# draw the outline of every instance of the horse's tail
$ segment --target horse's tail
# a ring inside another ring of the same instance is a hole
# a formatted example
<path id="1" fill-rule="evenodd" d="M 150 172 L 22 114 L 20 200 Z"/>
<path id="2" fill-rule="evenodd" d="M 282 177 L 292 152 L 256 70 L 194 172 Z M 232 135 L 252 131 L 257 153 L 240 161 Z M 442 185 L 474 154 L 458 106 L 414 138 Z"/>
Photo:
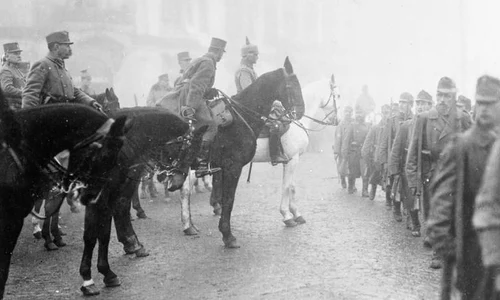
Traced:
<path id="1" fill-rule="evenodd" d="M 16 145 L 19 143 L 20 139 L 19 139 L 21 132 L 19 123 L 15 120 L 14 111 L 9 107 L 8 102 L 2 90 L 0 88 L 0 142 L 6 142 L 11 145 Z"/>

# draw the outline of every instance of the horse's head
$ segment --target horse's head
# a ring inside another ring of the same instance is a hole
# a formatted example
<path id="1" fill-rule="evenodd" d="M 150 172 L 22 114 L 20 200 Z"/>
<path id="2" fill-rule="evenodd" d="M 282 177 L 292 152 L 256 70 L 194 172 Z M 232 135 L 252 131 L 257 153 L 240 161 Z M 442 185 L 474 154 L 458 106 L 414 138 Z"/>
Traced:
<path id="1" fill-rule="evenodd" d="M 111 169 L 116 166 L 118 155 L 123 145 L 125 139 L 125 135 L 131 127 L 130 123 L 126 117 L 122 116 L 115 120 L 109 119 L 99 128 L 93 136 L 76 145 L 70 152 L 71 153 L 68 168 L 68 173 L 73 175 L 76 179 L 84 182 L 95 191 L 101 189 L 107 182 L 108 174 Z"/>
<path id="2" fill-rule="evenodd" d="M 279 88 L 278 91 L 278 100 L 280 100 L 288 112 L 292 113 L 296 119 L 300 119 L 303 116 L 305 107 L 301 88 L 300 83 L 297 77 L 293 72 L 293 68 L 288 57 L 286 57 L 283 70 L 285 80 Z"/>
<path id="3" fill-rule="evenodd" d="M 120 109 L 119 99 L 115 93 L 113 88 L 107 89 L 109 88 L 106 88 L 104 93 L 99 94 L 91 96 L 103 107 L 103 111 L 107 114 L 113 113 Z"/>

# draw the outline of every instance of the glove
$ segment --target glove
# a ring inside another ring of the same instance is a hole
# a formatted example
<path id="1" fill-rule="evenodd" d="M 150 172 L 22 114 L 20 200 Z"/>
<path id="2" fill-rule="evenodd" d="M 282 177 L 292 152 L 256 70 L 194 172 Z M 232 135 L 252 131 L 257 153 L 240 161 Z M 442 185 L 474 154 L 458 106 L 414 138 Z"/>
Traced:
<path id="1" fill-rule="evenodd" d="M 93 101 L 91 104 L 92 107 L 98 110 L 102 110 L 103 107 L 101 107 L 103 106 L 96 101 Z"/>
<path id="2" fill-rule="evenodd" d="M 181 117 L 182 117 L 188 120 L 196 121 L 195 116 L 195 109 L 189 106 L 182 106 L 180 112 Z"/>

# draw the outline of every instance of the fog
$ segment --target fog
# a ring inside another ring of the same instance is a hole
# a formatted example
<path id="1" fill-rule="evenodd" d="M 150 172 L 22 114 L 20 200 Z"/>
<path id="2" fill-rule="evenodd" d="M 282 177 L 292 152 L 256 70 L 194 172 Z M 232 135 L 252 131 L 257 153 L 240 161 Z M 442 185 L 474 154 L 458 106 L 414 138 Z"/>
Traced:
<path id="1" fill-rule="evenodd" d="M 484 73 L 500 76 L 499 65 L 500 42 L 494 30 L 500 27 L 498 15 L 500 3 L 493 0 L 377 0 L 259 0 L 180 0 L 176 1 L 146 0 L 50 0 L 41 1 L 25 0 L 0 0 L 3 10 L 0 20 L 1 43 L 18 41 L 23 51 L 23 60 L 33 62 L 47 54 L 45 36 L 52 31 L 68 30 L 73 41 L 73 55 L 66 64 L 77 85 L 80 70 L 88 68 L 93 77 L 95 89 L 101 92 L 105 87 L 113 86 L 125 106 L 144 105 L 149 88 L 157 81 L 158 74 L 168 73 L 172 83 L 178 75 L 176 53 L 189 50 L 193 59 L 204 54 L 213 36 L 228 40 L 227 53 L 218 66 L 216 86 L 229 94 L 235 93 L 233 75 L 240 62 L 240 49 L 244 44 L 246 35 L 260 50 L 260 59 L 255 67 L 258 75 L 280 67 L 288 55 L 303 86 L 325 78 L 335 73 L 343 102 L 353 101 L 360 94 L 361 86 L 366 83 L 378 106 L 396 98 L 405 90 L 415 95 L 423 88 L 434 95 L 438 79 L 444 75 L 455 79 L 460 92 L 473 99 L 476 79 Z"/>

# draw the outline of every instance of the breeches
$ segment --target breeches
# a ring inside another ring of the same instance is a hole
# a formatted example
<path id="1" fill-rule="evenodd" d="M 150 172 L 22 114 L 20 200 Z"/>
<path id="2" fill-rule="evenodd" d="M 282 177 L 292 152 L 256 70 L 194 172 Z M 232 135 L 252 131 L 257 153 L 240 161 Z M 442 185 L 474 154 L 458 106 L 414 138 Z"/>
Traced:
<path id="1" fill-rule="evenodd" d="M 196 109 L 195 115 L 196 121 L 195 126 L 195 130 L 204 126 L 208 126 L 207 131 L 203 134 L 202 141 L 211 142 L 213 141 L 216 135 L 218 130 L 218 126 L 214 120 L 211 112 L 207 105 L 204 103 Z"/>

